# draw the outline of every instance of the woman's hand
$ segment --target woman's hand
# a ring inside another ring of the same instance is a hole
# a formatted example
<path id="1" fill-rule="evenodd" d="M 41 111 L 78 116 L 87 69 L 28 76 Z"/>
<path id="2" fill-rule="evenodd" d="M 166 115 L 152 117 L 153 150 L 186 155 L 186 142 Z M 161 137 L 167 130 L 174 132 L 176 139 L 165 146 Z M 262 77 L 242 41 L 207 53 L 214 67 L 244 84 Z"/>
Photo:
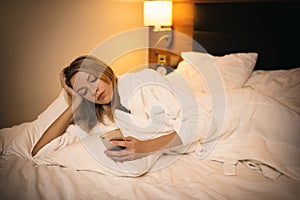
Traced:
<path id="1" fill-rule="evenodd" d="M 122 151 L 105 151 L 105 153 L 108 157 L 117 162 L 123 162 L 130 161 L 142 158 L 149 155 L 150 154 L 144 153 L 135 153 L 124 150 L 120 150 Z"/>
<path id="2" fill-rule="evenodd" d="M 66 84 L 66 79 L 63 72 L 61 72 L 60 75 L 60 80 L 62 88 L 72 97 L 72 103 L 75 109 L 78 108 L 82 101 L 83 97 L 82 97 L 76 93 L 73 89 Z"/>
<path id="3" fill-rule="evenodd" d="M 175 131 L 171 133 L 170 134 L 151 139 L 147 140 L 139 140 L 133 137 L 126 137 L 124 141 L 111 141 L 112 143 L 113 144 L 117 146 L 123 147 L 126 149 L 119 151 L 105 151 L 105 154 L 113 160 L 118 162 L 122 162 L 129 161 L 141 158 L 146 156 L 154 152 L 155 152 L 171 148 L 177 146 L 182 145 L 182 142 L 180 138 Z"/>
<path id="4" fill-rule="evenodd" d="M 122 141 L 112 140 L 111 143 L 116 146 L 123 147 L 126 149 L 119 151 L 105 151 L 105 154 L 113 160 L 118 162 L 122 162 L 129 161 L 141 158 L 146 156 L 150 153 L 147 147 L 147 140 L 144 141 L 136 139 L 137 138 L 131 137 L 126 137 L 124 141 Z"/>

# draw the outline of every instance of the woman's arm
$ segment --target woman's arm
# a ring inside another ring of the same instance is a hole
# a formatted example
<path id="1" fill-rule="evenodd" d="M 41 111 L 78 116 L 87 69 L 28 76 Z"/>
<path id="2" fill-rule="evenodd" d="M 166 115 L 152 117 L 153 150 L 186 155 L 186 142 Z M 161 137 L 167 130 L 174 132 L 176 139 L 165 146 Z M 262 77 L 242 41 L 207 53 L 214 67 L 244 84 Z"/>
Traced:
<path id="1" fill-rule="evenodd" d="M 119 151 L 105 151 L 106 155 L 115 161 L 119 162 L 123 162 L 136 159 L 141 158 L 148 155 L 153 152 L 165 150 L 176 146 L 182 145 L 182 142 L 180 138 L 176 132 L 175 132 L 170 133 L 170 134 L 151 139 L 147 140 L 139 140 L 135 138 L 131 137 L 126 137 L 126 141 L 111 141 L 113 145 L 125 147 L 125 150 Z"/>
<path id="2" fill-rule="evenodd" d="M 70 105 L 50 126 L 45 132 L 34 147 L 32 152 L 32 156 L 36 155 L 37 152 L 43 147 L 51 141 L 61 135 L 62 135 L 72 119 L 73 114 L 72 110 L 72 106 Z"/>
<path id="3" fill-rule="evenodd" d="M 61 72 L 60 77 L 61 83 L 63 88 L 67 91 L 68 94 L 72 95 L 73 100 L 71 105 L 55 120 L 43 134 L 42 136 L 34 147 L 32 151 L 32 156 L 35 156 L 39 150 L 54 139 L 62 135 L 70 123 L 73 118 L 73 110 L 78 108 L 80 104 L 82 101 L 82 97 L 76 94 L 70 87 L 65 84 L 65 79 L 63 74 Z"/>
<path id="4" fill-rule="evenodd" d="M 127 148 L 125 149 L 128 151 L 136 153 L 151 153 L 157 151 L 168 149 L 172 147 L 178 146 L 182 144 L 182 142 L 180 138 L 175 131 L 170 134 L 151 139 L 147 140 L 142 140 L 142 141 L 132 137 L 127 137 L 125 142 L 121 141 L 121 147 L 122 145 Z M 113 143 L 115 142 L 114 140 Z"/>

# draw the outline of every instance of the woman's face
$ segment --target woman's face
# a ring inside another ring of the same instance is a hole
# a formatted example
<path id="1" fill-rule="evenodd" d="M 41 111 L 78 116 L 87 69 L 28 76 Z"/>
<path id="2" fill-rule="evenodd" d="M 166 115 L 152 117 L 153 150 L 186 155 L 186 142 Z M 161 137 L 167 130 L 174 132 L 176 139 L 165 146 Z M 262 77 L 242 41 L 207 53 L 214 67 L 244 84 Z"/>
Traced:
<path id="1" fill-rule="evenodd" d="M 89 101 L 94 103 L 97 104 L 107 104 L 112 100 L 113 94 L 113 90 L 112 83 L 109 78 L 108 78 L 104 75 L 103 75 L 99 78 L 86 72 L 82 71 L 78 71 L 70 80 L 72 87 L 75 92 Z"/>

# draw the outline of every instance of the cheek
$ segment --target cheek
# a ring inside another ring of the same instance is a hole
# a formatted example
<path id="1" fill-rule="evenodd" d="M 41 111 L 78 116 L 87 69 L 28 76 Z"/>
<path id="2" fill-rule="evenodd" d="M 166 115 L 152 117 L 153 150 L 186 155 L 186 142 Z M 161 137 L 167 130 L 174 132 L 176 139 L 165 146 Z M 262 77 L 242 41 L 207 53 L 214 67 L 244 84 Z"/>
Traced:
<path id="1" fill-rule="evenodd" d="M 98 83 L 97 82 L 97 86 L 99 89 L 112 90 L 112 83 L 108 83 L 100 79 Z"/>
<path id="2" fill-rule="evenodd" d="M 108 86 L 108 90 L 110 91 L 111 95 L 112 96 L 114 92 L 114 90 L 112 84 Z"/>
<path id="3" fill-rule="evenodd" d="M 89 96 L 84 96 L 85 99 L 93 103 L 95 102 L 95 99 Z"/>
<path id="4" fill-rule="evenodd" d="M 89 101 L 94 103 L 95 101 L 95 94 L 96 90 L 95 87 L 89 87 L 87 92 L 84 96 L 83 94 L 82 97 Z"/>

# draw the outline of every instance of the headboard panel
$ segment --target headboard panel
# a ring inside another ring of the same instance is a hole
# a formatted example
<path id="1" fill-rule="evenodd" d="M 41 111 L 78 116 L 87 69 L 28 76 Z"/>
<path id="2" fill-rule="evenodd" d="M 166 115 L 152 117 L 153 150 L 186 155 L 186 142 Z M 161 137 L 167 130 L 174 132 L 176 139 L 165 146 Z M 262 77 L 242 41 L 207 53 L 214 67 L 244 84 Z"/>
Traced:
<path id="1" fill-rule="evenodd" d="M 299 24 L 300 14 L 300 4 L 295 2 L 258 2 L 254 3 L 195 3 L 194 28 L 193 38 L 209 53 L 216 55 L 222 55 L 235 52 L 258 52 L 259 56 L 255 69 L 273 70 L 276 69 L 287 69 L 300 67 L 300 58 L 299 54 L 300 44 Z M 202 50 L 193 45 L 193 50 L 198 51 Z"/>

